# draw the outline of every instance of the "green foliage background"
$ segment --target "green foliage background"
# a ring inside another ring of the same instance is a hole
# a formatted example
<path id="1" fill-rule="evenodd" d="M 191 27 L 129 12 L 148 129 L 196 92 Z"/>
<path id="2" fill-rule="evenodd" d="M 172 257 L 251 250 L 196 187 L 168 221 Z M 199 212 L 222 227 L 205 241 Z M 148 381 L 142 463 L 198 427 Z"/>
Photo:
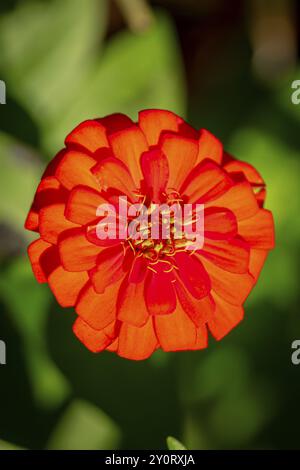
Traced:
<path id="1" fill-rule="evenodd" d="M 0 76 L 7 84 L 7 105 L 0 107 L 0 337 L 7 345 L 7 365 L 0 368 L 0 449 L 13 447 L 63 449 L 165 448 L 167 435 L 175 435 L 191 449 L 238 448 L 298 448 L 300 369 L 291 364 L 291 342 L 300 337 L 299 294 L 299 142 L 300 108 L 291 104 L 291 82 L 300 77 L 300 68 L 271 83 L 264 83 L 255 78 L 251 68 L 251 49 L 242 24 L 225 46 L 217 43 L 216 51 L 203 61 L 203 67 L 194 71 L 192 92 L 187 83 L 188 72 L 171 10 L 154 8 L 154 21 L 146 31 L 135 33 L 126 26 L 107 35 L 111 5 L 105 0 L 39 0 L 7 1 L 0 6 Z M 246 303 L 246 316 L 242 324 L 220 343 L 211 340 L 209 349 L 204 351 L 166 354 L 158 350 L 149 360 L 139 363 L 127 361 L 109 353 L 91 355 L 74 337 L 71 330 L 75 312 L 58 307 L 47 286 L 35 283 L 25 252 L 32 235 L 24 231 L 23 224 L 42 171 L 48 161 L 62 146 L 65 135 L 81 120 L 122 111 L 136 119 L 138 110 L 148 107 L 168 108 L 185 117 L 194 127 L 206 127 L 222 139 L 228 151 L 257 167 L 268 184 L 267 207 L 274 212 L 278 248 L 270 254 L 258 284 Z M 207 13 L 203 7 L 203 19 Z"/>

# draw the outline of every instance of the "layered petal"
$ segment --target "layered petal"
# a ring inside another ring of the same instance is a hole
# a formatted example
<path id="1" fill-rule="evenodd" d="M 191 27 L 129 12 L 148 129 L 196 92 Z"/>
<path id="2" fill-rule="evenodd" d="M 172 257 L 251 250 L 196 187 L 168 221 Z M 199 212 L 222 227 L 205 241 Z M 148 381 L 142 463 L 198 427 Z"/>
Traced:
<path id="1" fill-rule="evenodd" d="M 139 112 L 139 126 L 143 132 L 150 146 L 155 145 L 158 143 L 161 133 L 165 131 L 178 131 L 179 118 L 173 113 L 169 111 L 162 110 L 156 109 L 150 109 L 148 110 L 144 110 Z"/>
<path id="2" fill-rule="evenodd" d="M 201 129 L 199 132 L 199 148 L 197 158 L 197 163 L 198 163 L 207 158 L 216 162 L 216 163 L 220 164 L 222 160 L 223 150 L 223 146 L 221 142 L 212 134 L 206 129 Z"/>
<path id="3" fill-rule="evenodd" d="M 96 330 L 101 330 L 112 322 L 116 320 L 117 312 L 117 306 L 118 290 L 122 281 L 109 285 L 102 294 L 96 292 L 91 282 L 88 282 L 83 290 L 81 291 L 77 301 L 75 310 L 80 317 L 92 328 Z"/>
<path id="4" fill-rule="evenodd" d="M 167 156 L 169 164 L 169 176 L 168 187 L 173 189 L 178 190 L 185 179 L 194 166 L 197 158 L 198 150 L 198 143 L 195 139 L 190 139 L 174 133 L 163 133 L 159 141 L 159 145 L 165 155 Z"/>
<path id="5" fill-rule="evenodd" d="M 47 206 L 41 209 L 39 215 L 39 229 L 41 237 L 47 242 L 56 244 L 59 234 L 66 230 L 73 228 L 78 227 L 78 225 L 73 223 L 65 217 L 64 213 L 65 209 L 65 205 L 62 203 L 58 203 Z"/>
<path id="6" fill-rule="evenodd" d="M 154 203 L 158 203 L 161 199 L 162 194 L 165 190 L 169 179 L 169 166 L 168 161 L 164 153 L 160 149 L 156 148 L 148 151 L 142 154 L 141 159 L 141 166 L 143 174 L 147 192 L 150 196 Z"/>
<path id="7" fill-rule="evenodd" d="M 81 290 L 88 281 L 88 274 L 85 272 L 70 272 L 65 270 L 62 266 L 58 266 L 57 268 L 52 271 L 48 278 L 48 282 L 51 289 L 59 304 L 63 307 L 71 307 L 75 305 L 77 301 L 78 296 Z"/>
<path id="8" fill-rule="evenodd" d="M 95 120 L 86 120 L 80 124 L 66 137 L 65 142 L 66 146 L 78 145 L 89 151 L 93 153 L 98 149 L 102 147 L 108 147 L 108 142 L 106 134 L 106 130 L 104 126 L 100 123 Z"/>
<path id="9" fill-rule="evenodd" d="M 127 358 L 133 360 L 142 360 L 147 358 L 154 352 L 157 347 L 158 343 L 156 335 L 154 329 L 152 319 L 150 316 L 148 320 L 144 326 L 138 327 L 132 325 L 128 323 L 122 323 L 119 333 L 118 350 L 118 354 L 122 357 Z"/>
<path id="10" fill-rule="evenodd" d="M 177 304 L 175 311 L 169 315 L 158 315 L 154 317 L 154 322 L 156 334 L 162 349 L 165 351 L 175 351 L 193 349 L 195 348 L 197 339 L 197 331 L 194 323 L 184 311 L 179 302 Z"/>
<path id="11" fill-rule="evenodd" d="M 98 353 L 102 351 L 108 347 L 112 343 L 115 332 L 115 324 L 109 325 L 103 330 L 94 330 L 85 322 L 78 316 L 73 326 L 73 331 L 75 335 L 91 352 Z"/>
<path id="12" fill-rule="evenodd" d="M 58 246 L 62 266 L 68 271 L 80 272 L 89 270 L 95 267 L 97 260 L 97 256 L 101 253 L 101 248 L 89 242 L 86 237 L 85 230 L 80 227 L 66 231 L 59 237 Z"/>
<path id="13" fill-rule="evenodd" d="M 84 185 L 92 188 L 96 190 L 100 189 L 96 177 L 91 173 L 91 168 L 95 166 L 98 160 L 81 151 L 73 150 L 68 150 L 65 154 L 58 165 L 55 174 L 56 177 L 65 188 L 69 190 L 78 185 Z"/>
<path id="14" fill-rule="evenodd" d="M 140 165 L 140 160 L 141 154 L 149 149 L 148 144 L 144 135 L 138 126 L 134 125 L 118 132 L 113 133 L 108 137 L 115 157 L 121 160 L 128 168 L 132 176 L 136 186 L 139 187 L 142 176 Z"/>
<path id="15" fill-rule="evenodd" d="M 215 302 L 215 313 L 213 318 L 208 321 L 208 326 L 212 334 L 216 340 L 220 340 L 227 334 L 243 319 L 244 315 L 244 310 L 242 306 L 229 304 L 215 293 L 213 293 L 213 297 Z"/>
<path id="16" fill-rule="evenodd" d="M 228 175 L 216 163 L 206 160 L 197 165 L 190 173 L 183 184 L 180 192 L 187 198 L 189 202 L 196 203 L 207 203 L 214 200 L 218 200 L 223 194 L 227 192 L 232 185 L 232 182 Z M 225 205 L 217 203 L 218 206 L 227 207 Z"/>
<path id="17" fill-rule="evenodd" d="M 248 245 L 243 241 L 239 239 L 234 239 L 229 241 L 213 240 L 205 241 L 203 248 L 197 252 L 202 257 L 206 258 L 221 268 L 227 271 L 239 274 L 244 273 L 248 271 L 250 250 Z"/>

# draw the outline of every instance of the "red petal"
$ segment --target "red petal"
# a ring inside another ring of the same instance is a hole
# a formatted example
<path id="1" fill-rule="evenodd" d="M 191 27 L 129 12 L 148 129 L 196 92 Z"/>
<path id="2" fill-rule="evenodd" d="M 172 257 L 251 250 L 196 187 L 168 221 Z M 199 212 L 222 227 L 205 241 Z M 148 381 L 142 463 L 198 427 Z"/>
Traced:
<path id="1" fill-rule="evenodd" d="M 38 282 L 42 283 L 47 282 L 47 280 L 43 270 L 40 264 L 40 258 L 43 253 L 51 246 L 50 244 L 41 239 L 37 239 L 30 244 L 27 249 L 31 264 L 33 272 Z"/>
<path id="2" fill-rule="evenodd" d="M 87 224 L 97 219 L 96 213 L 99 206 L 103 204 L 107 204 L 109 202 L 99 194 L 99 192 L 91 188 L 84 186 L 77 186 L 71 190 L 65 209 L 65 216 L 71 221 L 78 224 L 83 225 Z"/>
<path id="3" fill-rule="evenodd" d="M 145 278 L 147 271 L 147 267 L 148 263 L 146 259 L 144 257 L 140 256 L 138 257 L 136 256 L 133 262 L 131 271 L 130 271 L 129 275 L 128 282 L 133 283 L 138 283 L 142 282 Z"/>
<path id="4" fill-rule="evenodd" d="M 50 243 L 56 244 L 57 242 L 58 235 L 62 232 L 68 229 L 78 227 L 78 225 L 73 223 L 66 219 L 64 214 L 65 206 L 62 202 L 61 204 L 56 204 L 50 205 L 41 209 L 39 215 L 39 228 L 41 236 L 44 240 Z"/>
<path id="5" fill-rule="evenodd" d="M 140 160 L 141 154 L 149 149 L 146 139 L 142 132 L 137 125 L 112 134 L 109 137 L 110 143 L 114 153 L 115 157 L 119 158 L 128 168 L 136 185 L 138 186 L 142 176 L 140 165 Z"/>
<path id="6" fill-rule="evenodd" d="M 157 346 L 157 340 L 153 326 L 152 319 L 153 318 L 149 318 L 147 323 L 141 327 L 136 327 L 124 322 L 121 326 L 119 334 L 118 353 L 121 357 L 133 360 L 143 360 L 149 357 L 153 353 Z"/>
<path id="7" fill-rule="evenodd" d="M 174 284 L 177 294 L 177 295 L 182 307 L 195 324 L 197 326 L 203 325 L 213 314 L 214 310 L 214 303 L 212 298 L 210 295 L 206 296 L 201 299 L 197 299 L 190 294 L 188 290 L 184 286 L 178 277 Z"/>
<path id="8" fill-rule="evenodd" d="M 164 153 L 168 158 L 170 173 L 168 185 L 171 188 L 178 190 L 188 174 L 193 168 L 197 158 L 198 148 L 198 141 L 190 139 L 171 133 L 163 133 L 159 141 L 159 145 Z"/>
<path id="9" fill-rule="evenodd" d="M 251 217 L 256 214 L 259 209 L 258 205 L 252 190 L 251 186 L 245 179 L 242 183 L 238 183 L 233 186 L 226 192 L 215 200 L 216 201 L 206 203 L 207 207 L 213 206 L 224 207 L 230 209 L 235 215 L 238 220 L 242 220 Z"/>
<path id="10" fill-rule="evenodd" d="M 48 280 L 49 285 L 59 304 L 63 307 L 70 307 L 75 305 L 78 297 L 79 293 L 88 280 L 88 274 L 85 272 L 71 272 L 67 271 L 61 266 L 59 266 L 49 275 Z"/>
<path id="11" fill-rule="evenodd" d="M 232 182 L 230 178 L 216 163 L 207 160 L 198 164 L 191 172 L 184 183 L 181 189 L 181 193 L 188 197 L 190 202 L 201 203 L 206 203 L 217 198 L 218 198 L 232 186 Z M 221 206 L 221 203 L 216 205 Z"/>
<path id="12" fill-rule="evenodd" d="M 84 271 L 92 269 L 96 264 L 97 256 L 101 252 L 101 248 L 89 242 L 86 237 L 84 229 L 80 228 L 76 228 L 64 232 L 58 241 L 58 246 L 61 262 L 64 268 L 68 271 Z"/>
<path id="13" fill-rule="evenodd" d="M 168 161 L 164 153 L 160 150 L 156 148 L 142 154 L 141 159 L 141 164 L 142 170 L 147 188 L 147 193 L 151 194 L 153 202 L 160 202 L 162 192 L 164 192 L 169 178 L 169 168 Z"/>
<path id="14" fill-rule="evenodd" d="M 75 186 L 79 185 L 83 185 L 88 186 L 97 190 L 99 189 L 99 185 L 95 177 L 91 172 L 91 168 L 98 162 L 94 158 L 82 152 L 73 150 L 69 150 L 64 156 L 58 165 L 56 172 L 56 176 L 63 186 L 70 190 Z"/>
<path id="15" fill-rule="evenodd" d="M 199 137 L 199 149 L 197 159 L 198 163 L 207 158 L 213 160 L 219 164 L 221 163 L 223 152 L 223 146 L 221 142 L 212 134 L 206 129 L 201 129 L 199 132 L 200 136 Z"/>
<path id="16" fill-rule="evenodd" d="M 184 311 L 179 303 L 177 301 L 177 306 L 175 311 L 169 315 L 161 316 L 155 316 L 154 321 L 155 329 L 157 337 L 161 346 L 164 351 L 176 351 L 190 349 L 194 349 L 196 345 L 196 328 L 193 322 Z"/>
<path id="17" fill-rule="evenodd" d="M 91 270 L 90 274 L 93 285 L 97 293 L 103 293 L 108 286 L 116 282 L 123 277 L 128 267 L 126 266 L 123 248 L 121 245 L 104 249 L 99 255 L 97 259 L 97 267 Z"/>
<path id="18" fill-rule="evenodd" d="M 106 135 L 106 131 L 105 127 L 98 122 L 94 120 L 86 120 L 80 124 L 66 137 L 65 142 L 66 146 L 73 144 L 77 144 L 90 151 L 93 152 L 102 147 L 108 147 L 108 141 Z"/>
<path id="19" fill-rule="evenodd" d="M 144 295 L 144 282 L 136 283 L 129 283 L 127 278 L 125 278 L 119 291 L 118 304 L 118 319 L 125 322 L 137 327 L 141 327 L 147 322 L 149 315 L 148 313 Z"/>
<path id="20" fill-rule="evenodd" d="M 239 222 L 238 227 L 239 233 L 248 244 L 252 247 L 259 249 L 268 250 L 274 248 L 275 239 L 274 238 L 274 225 L 272 213 L 269 211 L 264 209 L 260 209 L 254 216 L 245 220 Z"/>
<path id="21" fill-rule="evenodd" d="M 234 159 L 229 162 L 225 164 L 224 168 L 229 172 L 242 172 L 247 180 L 252 184 L 260 186 L 260 185 L 264 185 L 264 181 L 261 176 L 258 172 L 253 166 L 248 163 L 241 161 L 239 161 Z"/>
<path id="22" fill-rule="evenodd" d="M 86 323 L 80 318 L 77 318 L 73 326 L 73 331 L 76 336 L 91 352 L 98 353 L 102 351 L 110 345 L 113 341 L 114 329 L 113 325 L 109 325 L 106 329 L 98 331 L 93 329 Z"/>
<path id="23" fill-rule="evenodd" d="M 235 273 L 244 273 L 248 271 L 249 259 L 249 248 L 247 244 L 241 240 L 237 239 L 234 239 L 230 241 L 213 241 L 215 240 L 205 241 L 204 244 L 203 249 L 197 252 L 214 263 L 221 268 L 227 271 Z"/>
<path id="24" fill-rule="evenodd" d="M 80 293 L 75 309 L 78 315 L 91 327 L 97 330 L 101 330 L 113 321 L 116 320 L 117 308 L 117 302 L 118 292 L 121 282 L 120 280 L 119 282 L 112 284 L 106 288 L 104 293 L 98 294 L 94 289 L 92 284 L 88 283 L 84 289 Z"/>
<path id="25" fill-rule="evenodd" d="M 135 200 L 137 198 L 134 194 L 136 187 L 126 165 L 121 161 L 116 158 L 112 157 L 111 158 L 107 158 L 99 162 L 92 170 L 92 172 L 95 176 L 99 184 L 100 190 L 107 191 L 110 187 L 118 191 L 122 194 L 127 195 L 131 200 Z"/>
<path id="26" fill-rule="evenodd" d="M 147 308 L 149 313 L 155 315 L 160 315 L 169 314 L 174 311 L 176 304 L 176 298 L 173 283 L 174 275 L 170 272 L 163 272 L 169 268 L 165 263 L 160 262 L 152 267 L 157 272 L 149 272 L 147 276 L 145 287 L 145 293 Z"/>
<path id="27" fill-rule="evenodd" d="M 178 131 L 179 118 L 173 113 L 169 111 L 162 110 L 156 109 L 150 109 L 148 110 L 144 110 L 139 112 L 139 125 L 147 139 L 149 145 L 155 145 L 158 143 L 160 135 L 163 131 Z"/>
<path id="28" fill-rule="evenodd" d="M 214 291 L 227 302 L 234 305 L 241 305 L 245 301 L 254 285 L 255 281 L 253 277 L 249 273 L 241 274 L 236 274 L 225 270 L 217 266 L 213 263 L 205 259 L 201 259 L 210 277 L 212 289 Z"/>
<path id="29" fill-rule="evenodd" d="M 185 252 L 180 252 L 175 255 L 175 261 L 179 269 L 178 271 L 178 275 L 183 282 L 185 286 L 188 290 L 195 298 L 200 299 L 204 297 L 209 294 L 210 290 L 210 280 L 199 258 L 194 255 L 189 254 Z"/>
<path id="30" fill-rule="evenodd" d="M 196 342 L 194 346 L 194 347 L 189 348 L 192 350 L 198 350 L 206 348 L 208 345 L 208 333 L 206 324 L 203 324 L 196 328 Z"/>
<path id="31" fill-rule="evenodd" d="M 227 334 L 243 319 L 244 315 L 244 311 L 242 306 L 236 306 L 228 303 L 220 297 L 215 293 L 213 293 L 213 297 L 216 305 L 215 314 L 213 318 L 208 321 L 208 325 L 211 332 L 216 340 L 220 340 Z"/>
<path id="32" fill-rule="evenodd" d="M 107 130 L 107 134 L 118 132 L 127 128 L 132 127 L 132 125 L 134 125 L 133 121 L 126 115 L 121 113 L 113 113 L 113 114 L 106 116 L 103 118 L 97 119 L 97 123 L 98 122 L 105 126 L 106 130 Z"/>
<path id="33" fill-rule="evenodd" d="M 236 218 L 232 211 L 224 208 L 214 207 L 205 209 L 205 216 L 204 223 L 205 237 L 212 239 L 229 239 L 234 237 L 237 233 L 237 223 Z"/>

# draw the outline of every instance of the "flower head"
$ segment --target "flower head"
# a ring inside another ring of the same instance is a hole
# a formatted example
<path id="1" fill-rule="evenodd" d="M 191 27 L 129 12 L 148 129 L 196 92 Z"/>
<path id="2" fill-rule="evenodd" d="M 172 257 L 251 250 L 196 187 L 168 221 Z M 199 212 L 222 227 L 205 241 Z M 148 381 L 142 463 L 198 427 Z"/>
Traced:
<path id="1" fill-rule="evenodd" d="M 263 207 L 266 192 L 264 180 L 251 165 L 237 160 L 225 152 L 220 141 L 205 129 L 196 131 L 172 112 L 161 110 L 143 110 L 136 124 L 123 114 L 114 114 L 103 118 L 83 122 L 66 137 L 65 146 L 49 164 L 41 180 L 25 224 L 26 229 L 38 232 L 40 237 L 29 246 L 28 252 L 34 274 L 39 282 L 47 282 L 60 305 L 64 307 L 74 307 L 77 316 L 73 329 L 76 336 L 93 352 L 108 350 L 130 359 L 146 359 L 158 348 L 168 351 L 203 349 L 207 346 L 208 330 L 218 341 L 242 320 L 244 313 L 243 304 L 256 282 L 268 252 L 274 245 L 273 215 Z M 200 217 L 195 210 L 196 205 L 202 208 L 202 243 L 192 247 L 187 227 L 196 223 Z M 173 209 L 182 210 L 186 204 L 192 206 L 191 218 L 184 220 L 181 230 L 177 227 Z M 125 229 L 138 218 L 131 215 L 142 216 L 140 207 L 145 208 L 146 219 L 139 225 L 138 236 Z M 163 211 L 156 220 L 157 236 L 153 236 L 153 219 L 149 218 L 157 205 L 162 205 L 168 216 L 165 223 Z M 127 200 L 125 215 L 117 211 L 109 216 L 105 211 L 100 213 L 99 208 L 116 208 L 119 199 Z M 112 228 L 110 237 L 98 236 L 104 225 L 107 232 Z M 161 235 L 167 224 L 167 236 Z"/>

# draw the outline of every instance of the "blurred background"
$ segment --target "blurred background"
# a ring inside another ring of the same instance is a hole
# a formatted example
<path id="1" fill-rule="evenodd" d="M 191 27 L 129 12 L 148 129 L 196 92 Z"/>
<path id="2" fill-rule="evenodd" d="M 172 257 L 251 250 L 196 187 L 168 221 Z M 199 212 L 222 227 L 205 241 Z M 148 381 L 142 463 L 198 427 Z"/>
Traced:
<path id="1" fill-rule="evenodd" d="M 7 365 L 0 368 L 0 448 L 65 449 L 165 449 L 167 435 L 177 436 L 189 449 L 275 449 L 300 448 L 299 423 L 300 368 L 291 364 L 291 342 L 300 337 L 299 293 L 300 105 L 292 104 L 292 82 L 300 78 L 299 46 L 300 4 L 295 0 L 152 0 L 0 0 L 0 77 L 7 85 L 6 105 L 0 105 L 0 336 L 7 346 Z M 158 351 L 149 360 L 139 363 L 128 361 L 110 353 L 90 354 L 71 333 L 74 311 L 58 307 L 46 285 L 38 285 L 34 279 L 25 252 L 31 237 L 22 227 L 41 174 L 47 163 L 62 146 L 66 134 L 82 120 L 122 111 L 136 120 L 138 110 L 149 107 L 168 108 L 186 118 L 192 126 L 207 128 L 222 140 L 227 150 L 239 158 L 255 165 L 262 174 L 268 186 L 266 206 L 274 212 L 278 248 L 270 254 L 257 286 L 247 301 L 245 321 L 220 343 L 211 340 L 209 349 L 200 352 L 166 353 Z"/>

